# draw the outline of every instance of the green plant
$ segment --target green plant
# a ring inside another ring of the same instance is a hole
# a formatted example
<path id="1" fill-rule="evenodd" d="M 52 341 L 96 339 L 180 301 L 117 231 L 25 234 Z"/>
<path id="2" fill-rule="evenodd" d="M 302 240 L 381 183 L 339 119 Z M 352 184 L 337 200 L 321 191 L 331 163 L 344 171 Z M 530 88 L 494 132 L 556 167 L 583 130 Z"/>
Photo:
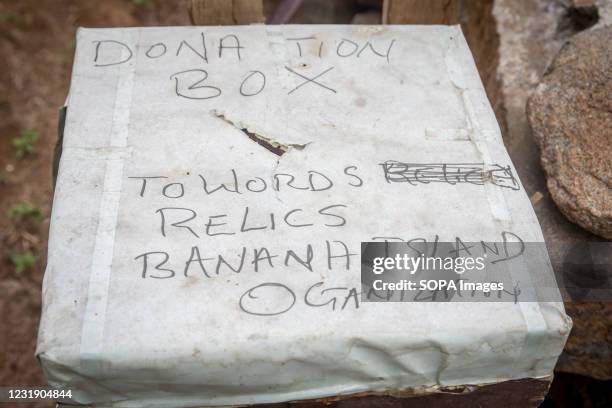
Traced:
<path id="1" fill-rule="evenodd" d="M 43 215 L 42 210 L 38 207 L 28 202 L 21 202 L 16 204 L 15 204 L 9 209 L 8 214 L 9 218 L 15 221 L 30 221 L 41 222 L 43 219 Z"/>
<path id="2" fill-rule="evenodd" d="M 152 3 L 152 0 L 131 0 L 132 4 L 139 7 L 144 7 L 142 6 L 150 7 Z"/>
<path id="3" fill-rule="evenodd" d="M 22 253 L 14 253 L 10 255 L 10 259 L 14 266 L 15 266 L 15 270 L 18 274 L 23 272 L 28 269 L 32 268 L 36 263 L 36 256 L 31 253 L 31 252 L 27 251 Z"/>
<path id="4" fill-rule="evenodd" d="M 4 13 L 0 13 L 0 22 L 16 22 L 17 18 L 17 15 L 13 12 L 2 12 Z"/>
<path id="5" fill-rule="evenodd" d="M 26 155 L 32 153 L 34 150 L 34 142 L 39 138 L 38 132 L 31 129 L 23 129 L 18 137 L 13 139 L 13 144 L 16 149 L 16 154 L 17 158 L 22 158 Z"/>

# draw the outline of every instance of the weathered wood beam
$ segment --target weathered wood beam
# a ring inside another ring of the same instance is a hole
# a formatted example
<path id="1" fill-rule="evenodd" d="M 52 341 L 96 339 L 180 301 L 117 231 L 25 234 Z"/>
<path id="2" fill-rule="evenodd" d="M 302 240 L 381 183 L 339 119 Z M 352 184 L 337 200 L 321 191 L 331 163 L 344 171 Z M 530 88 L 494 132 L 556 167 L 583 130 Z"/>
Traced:
<path id="1" fill-rule="evenodd" d="M 257 23 L 262 23 L 265 21 L 263 13 L 263 4 L 262 0 L 190 0 L 189 7 L 190 16 L 193 24 L 198 25 L 245 25 Z"/>

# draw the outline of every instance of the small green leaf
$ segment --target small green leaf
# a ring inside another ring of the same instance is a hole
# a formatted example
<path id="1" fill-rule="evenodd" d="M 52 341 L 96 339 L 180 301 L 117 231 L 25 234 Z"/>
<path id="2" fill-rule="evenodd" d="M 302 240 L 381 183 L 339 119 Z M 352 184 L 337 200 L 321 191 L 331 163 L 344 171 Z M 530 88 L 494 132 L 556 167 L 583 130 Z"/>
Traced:
<path id="1" fill-rule="evenodd" d="M 150 7 L 152 4 L 152 0 L 131 0 L 131 1 L 135 6 L 142 7 Z"/>
<path id="2" fill-rule="evenodd" d="M 0 13 L 0 22 L 8 22 L 12 23 L 17 21 L 17 14 L 13 12 L 3 12 L 5 13 Z"/>
<path id="3" fill-rule="evenodd" d="M 37 132 L 31 129 L 25 129 L 21 131 L 21 132 L 19 137 L 13 139 L 13 144 L 16 150 L 16 154 L 17 158 L 22 158 L 27 155 L 32 153 L 34 150 L 34 144 L 39 136 Z"/>
<path id="4" fill-rule="evenodd" d="M 28 251 L 23 253 L 13 253 L 10 257 L 11 261 L 15 267 L 15 271 L 19 274 L 23 272 L 28 269 L 32 268 L 36 263 L 36 256 Z"/>
<path id="5" fill-rule="evenodd" d="M 44 219 L 43 215 L 42 210 L 38 207 L 28 202 L 21 202 L 16 204 L 15 204 L 9 209 L 8 214 L 9 218 L 15 221 L 19 222 L 24 221 L 29 221 L 40 222 Z"/>

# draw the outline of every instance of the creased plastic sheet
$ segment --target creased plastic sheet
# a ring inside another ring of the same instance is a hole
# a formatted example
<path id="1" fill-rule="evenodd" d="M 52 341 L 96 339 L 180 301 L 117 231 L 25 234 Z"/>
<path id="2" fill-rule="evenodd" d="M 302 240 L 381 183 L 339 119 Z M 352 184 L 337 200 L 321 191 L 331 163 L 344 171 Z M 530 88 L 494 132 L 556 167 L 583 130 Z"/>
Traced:
<path id="1" fill-rule="evenodd" d="M 54 199 L 37 355 L 52 386 L 72 389 L 77 402 L 99 406 L 134 407 L 212 406 L 287 401 L 366 392 L 383 393 L 549 376 L 572 325 L 560 303 L 363 303 L 360 296 L 359 251 L 361 241 L 417 238 L 472 241 L 499 241 L 502 232 L 511 232 L 526 242 L 543 242 L 539 225 L 518 177 L 510 188 L 489 183 L 388 183 L 380 165 L 391 160 L 407 163 L 479 163 L 508 167 L 516 176 L 463 35 L 457 26 L 251 26 L 84 29 L 79 30 L 61 160 Z"/>

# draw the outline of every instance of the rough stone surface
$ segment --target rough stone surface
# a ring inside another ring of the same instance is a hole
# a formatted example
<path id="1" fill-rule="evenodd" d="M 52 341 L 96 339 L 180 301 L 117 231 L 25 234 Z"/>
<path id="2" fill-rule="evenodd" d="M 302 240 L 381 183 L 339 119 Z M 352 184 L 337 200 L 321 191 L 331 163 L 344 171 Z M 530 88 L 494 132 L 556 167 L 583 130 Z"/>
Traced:
<path id="1" fill-rule="evenodd" d="M 547 175 L 547 185 L 552 198 L 563 213 L 572 221 L 590 231 L 607 239 L 612 239 L 612 27 L 605 27 L 576 35 L 563 47 L 545 74 L 540 84 L 528 102 L 527 115 L 535 137 L 541 149 L 541 161 Z"/>
<path id="2" fill-rule="evenodd" d="M 533 204 L 547 242 L 560 242 L 567 243 L 594 242 L 604 240 L 571 222 L 559 211 L 546 187 L 546 178 L 540 162 L 539 153 L 525 114 L 525 107 L 528 96 L 532 93 L 549 64 L 562 46 L 575 32 L 562 29 L 564 19 L 573 16 L 567 14 L 567 5 L 557 0 L 496 0 L 493 13 L 497 22 L 500 44 L 498 74 L 501 84 L 501 93 L 507 128 L 502 130 L 505 143 L 523 184 L 530 197 L 539 192 L 543 196 Z M 596 303 L 574 303 L 566 303 L 566 310 L 573 320 L 573 327 L 563 352 L 554 371 L 607 380 L 612 380 L 612 326 L 609 322 L 612 316 L 612 302 Z M 595 0 L 599 17 L 596 28 L 612 25 L 612 0 Z M 550 252 L 553 264 L 563 263 L 566 254 L 562 252 Z"/>

